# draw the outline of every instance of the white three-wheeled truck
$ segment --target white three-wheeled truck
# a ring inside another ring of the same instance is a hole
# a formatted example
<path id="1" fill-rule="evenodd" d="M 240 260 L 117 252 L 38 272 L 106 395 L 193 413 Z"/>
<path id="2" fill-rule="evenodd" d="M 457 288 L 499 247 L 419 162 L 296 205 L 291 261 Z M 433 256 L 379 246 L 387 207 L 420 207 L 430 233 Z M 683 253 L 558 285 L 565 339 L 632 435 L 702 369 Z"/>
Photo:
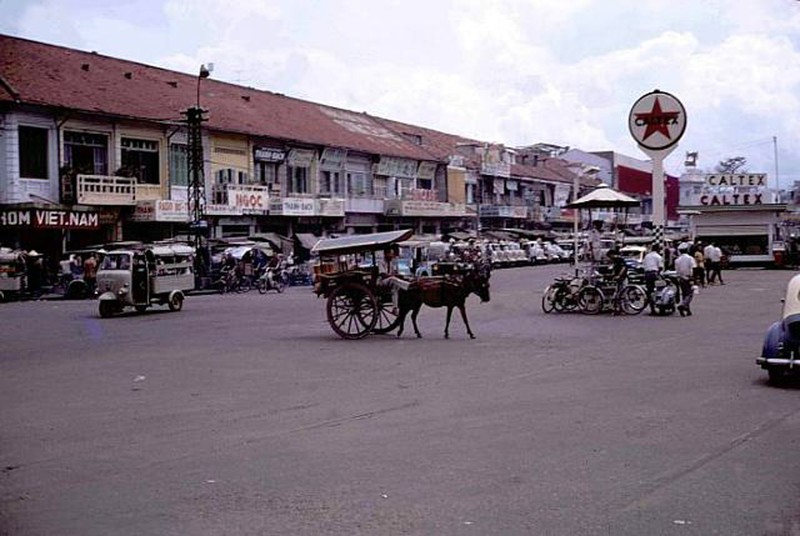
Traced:
<path id="1" fill-rule="evenodd" d="M 140 312 L 155 304 L 167 304 L 172 312 L 181 310 L 186 291 L 192 290 L 195 283 L 193 269 L 194 249 L 188 246 L 182 245 L 155 245 L 132 249 L 109 251 L 105 256 L 97 272 L 97 286 L 100 316 L 105 318 L 120 312 L 128 305 Z"/>
<path id="2" fill-rule="evenodd" d="M 781 320 L 772 324 L 767 332 L 764 342 L 761 356 L 755 362 L 768 372 L 770 381 L 776 383 L 782 380 L 787 375 L 800 373 L 800 275 L 796 275 L 789 281 L 784 301 Z"/>

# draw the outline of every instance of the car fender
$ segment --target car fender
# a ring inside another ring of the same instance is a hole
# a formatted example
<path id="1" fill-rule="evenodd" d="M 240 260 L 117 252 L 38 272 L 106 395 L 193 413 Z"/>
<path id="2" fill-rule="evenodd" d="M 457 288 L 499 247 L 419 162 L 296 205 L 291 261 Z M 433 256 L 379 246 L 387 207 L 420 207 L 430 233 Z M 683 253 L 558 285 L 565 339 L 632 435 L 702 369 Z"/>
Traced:
<path id="1" fill-rule="evenodd" d="M 104 292 L 98 296 L 98 300 L 101 301 L 114 301 L 114 302 L 118 301 L 118 299 L 114 292 L 110 291 L 106 291 Z"/>
<path id="2" fill-rule="evenodd" d="M 762 351 L 762 357 L 769 359 L 780 357 L 781 349 L 783 345 L 785 337 L 783 322 L 778 321 L 772 324 L 768 330 L 764 340 Z"/>

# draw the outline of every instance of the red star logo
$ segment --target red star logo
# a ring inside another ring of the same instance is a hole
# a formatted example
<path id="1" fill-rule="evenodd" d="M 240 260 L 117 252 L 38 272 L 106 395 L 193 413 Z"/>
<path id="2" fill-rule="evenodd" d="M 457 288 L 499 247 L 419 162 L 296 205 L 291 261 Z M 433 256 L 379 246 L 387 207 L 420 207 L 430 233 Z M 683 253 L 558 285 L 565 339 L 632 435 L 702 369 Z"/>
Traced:
<path id="1" fill-rule="evenodd" d="M 678 124 L 679 111 L 671 112 L 662 112 L 658 97 L 656 97 L 652 110 L 648 113 L 636 113 L 636 126 L 646 126 L 642 141 L 646 140 L 650 136 L 654 133 L 658 132 L 664 135 L 666 138 L 671 140 L 671 136 L 669 130 L 669 125 Z"/>

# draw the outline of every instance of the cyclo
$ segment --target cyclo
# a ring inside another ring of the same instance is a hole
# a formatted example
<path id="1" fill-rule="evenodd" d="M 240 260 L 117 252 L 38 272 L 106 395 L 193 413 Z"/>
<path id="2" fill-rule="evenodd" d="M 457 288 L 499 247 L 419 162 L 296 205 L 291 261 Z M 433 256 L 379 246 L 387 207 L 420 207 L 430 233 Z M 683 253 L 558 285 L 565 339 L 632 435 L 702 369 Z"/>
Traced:
<path id="1" fill-rule="evenodd" d="M 26 267 L 24 258 L 21 251 L 4 248 L 0 248 L 0 303 L 13 296 L 19 296 L 25 288 Z"/>
<path id="2" fill-rule="evenodd" d="M 123 311 L 126 306 L 134 307 L 138 312 L 142 312 L 154 304 L 167 304 L 171 311 L 181 311 L 186 292 L 194 289 L 193 257 L 194 249 L 185 245 L 150 245 L 137 248 L 114 250 L 107 252 L 97 272 L 97 291 L 99 295 L 99 315 L 104 318 Z"/>
<path id="3" fill-rule="evenodd" d="M 320 256 L 320 261 L 315 267 L 314 293 L 327 299 L 326 309 L 329 325 L 341 337 L 347 339 L 360 339 L 372 333 L 387 333 L 397 327 L 399 319 L 392 303 L 392 288 L 384 282 L 385 273 L 380 272 L 375 252 L 384 250 L 411 237 L 414 230 L 393 231 L 320 240 L 311 251 Z"/>

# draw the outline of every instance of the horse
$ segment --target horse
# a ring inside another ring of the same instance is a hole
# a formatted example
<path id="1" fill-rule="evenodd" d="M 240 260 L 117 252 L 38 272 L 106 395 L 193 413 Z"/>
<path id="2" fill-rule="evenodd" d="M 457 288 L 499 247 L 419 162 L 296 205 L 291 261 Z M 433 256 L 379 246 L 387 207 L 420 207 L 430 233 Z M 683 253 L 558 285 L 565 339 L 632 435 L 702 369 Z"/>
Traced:
<path id="1" fill-rule="evenodd" d="M 407 289 L 398 291 L 399 323 L 398 338 L 402 336 L 406 317 L 410 311 L 415 334 L 418 338 L 422 337 L 417 325 L 417 317 L 423 304 L 433 308 L 446 307 L 447 313 L 444 337 L 449 339 L 449 327 L 453 308 L 458 307 L 470 338 L 475 339 L 467 318 L 465 307 L 466 298 L 473 292 L 483 301 L 487 303 L 490 299 L 489 270 L 481 268 L 472 268 L 461 274 L 451 275 L 441 277 L 422 277 L 412 282 Z"/>

